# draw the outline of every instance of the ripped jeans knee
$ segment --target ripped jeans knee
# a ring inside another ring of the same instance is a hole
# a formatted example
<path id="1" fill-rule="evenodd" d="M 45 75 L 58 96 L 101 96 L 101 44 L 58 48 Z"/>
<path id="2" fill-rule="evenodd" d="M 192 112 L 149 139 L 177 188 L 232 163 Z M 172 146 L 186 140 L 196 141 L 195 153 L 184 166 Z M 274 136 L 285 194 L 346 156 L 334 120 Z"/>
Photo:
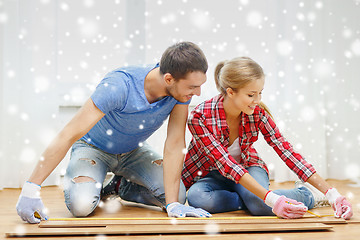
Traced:
<path id="1" fill-rule="evenodd" d="M 87 216 L 92 213 L 99 203 L 102 184 L 98 183 L 92 178 L 83 176 L 79 176 L 71 179 L 68 183 L 64 189 L 65 203 L 69 211 L 76 217 L 83 217 Z"/>
<path id="2" fill-rule="evenodd" d="M 159 160 L 154 160 L 150 163 L 157 165 L 158 166 L 162 166 L 163 164 L 163 159 L 157 159 Z"/>
<path id="3" fill-rule="evenodd" d="M 63 183 L 64 187 L 64 194 L 66 206 L 73 215 L 77 217 L 82 217 L 87 216 L 92 213 L 97 206 L 100 200 L 100 195 L 103 181 L 104 181 L 108 167 L 104 162 L 99 159 L 100 155 L 96 155 L 82 142 L 78 142 L 73 145 L 69 164 L 67 168 Z"/>

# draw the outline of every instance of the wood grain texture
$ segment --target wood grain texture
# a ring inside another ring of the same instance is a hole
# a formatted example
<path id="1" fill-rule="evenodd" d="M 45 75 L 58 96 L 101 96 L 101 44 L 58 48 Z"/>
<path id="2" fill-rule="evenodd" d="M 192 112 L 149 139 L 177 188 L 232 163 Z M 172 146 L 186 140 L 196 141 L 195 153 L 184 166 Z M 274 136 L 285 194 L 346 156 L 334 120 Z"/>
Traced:
<path id="1" fill-rule="evenodd" d="M 138 234 L 172 234 L 205 233 L 209 234 L 226 233 L 262 232 L 279 232 L 302 231 L 317 231 L 332 230 L 331 226 L 320 223 L 302 223 L 280 224 L 248 224 L 212 224 L 178 225 L 142 225 L 140 228 L 139 225 L 110 225 L 103 227 L 71 228 L 40 228 L 37 226 L 26 224 L 21 232 L 17 229 L 6 232 L 6 237 L 44 236 L 71 236 L 75 235 L 79 236 L 98 235 L 115 235 Z"/>
<path id="2" fill-rule="evenodd" d="M 94 220 L 88 219 L 65 221 L 44 221 L 39 224 L 39 227 L 43 228 L 80 227 L 97 227 L 113 225 L 180 225 L 191 225 L 214 224 L 250 224 L 248 223 L 257 224 L 283 224 L 306 223 L 313 223 L 336 224 L 344 224 L 348 223 L 345 220 L 332 217 L 314 218 L 316 217 L 305 217 L 300 219 L 273 219 L 251 218 L 247 219 L 235 218 L 207 218 L 201 219 L 197 218 L 177 219 L 144 219 L 120 220 L 122 219 L 114 220 L 100 220 L 98 219 Z"/>
<path id="3" fill-rule="evenodd" d="M 257 240 L 280 239 L 284 240 L 301 239 L 331 240 L 344 239 L 359 239 L 360 207 L 360 188 L 352 186 L 350 181 L 328 180 L 330 184 L 338 189 L 340 193 L 352 196 L 349 200 L 353 206 L 354 214 L 353 218 L 345 224 L 333 224 L 331 231 L 314 231 L 308 230 L 304 231 L 272 232 L 253 232 L 249 233 L 235 232 L 229 232 L 219 233 L 214 236 L 208 232 L 203 234 L 199 233 L 159 234 L 141 234 L 125 236 L 121 235 L 121 239 L 142 240 L 176 240 L 180 239 L 193 240 L 197 240 L 220 239 L 225 240 L 242 239 Z M 5 233 L 16 232 L 20 237 L 22 232 L 38 228 L 38 226 L 24 223 L 17 214 L 15 208 L 21 189 L 4 189 L 0 191 L 0 210 L 1 214 L 0 223 L 0 239 L 5 239 Z M 102 207 L 101 204 L 89 218 L 163 218 L 168 216 L 160 208 L 144 206 L 138 204 L 121 201 L 121 205 L 119 209 L 114 209 L 113 205 L 105 203 Z M 44 204 L 49 209 L 49 217 L 54 218 L 71 218 L 73 217 L 65 206 L 63 192 L 61 187 L 54 186 L 52 187 L 42 187 L 41 194 Z M 37 240 L 41 239 L 52 240 L 66 239 L 67 240 L 86 240 L 103 239 L 100 233 L 99 238 L 96 236 L 63 235 L 59 236 L 54 235 L 44 237 L 34 236 L 24 236 L 21 240 Z M 213 218 L 246 217 L 251 217 L 248 212 L 241 210 L 238 211 L 214 214 Z M 294 182 L 280 183 L 271 182 L 270 189 L 288 189 L 293 188 Z M 320 215 L 326 215 L 334 213 L 331 207 L 323 207 L 310 210 Z M 120 235 L 107 235 L 106 240 L 118 240 Z M 50 231 L 57 230 L 50 227 Z M 309 213 L 305 216 L 311 216 Z"/>

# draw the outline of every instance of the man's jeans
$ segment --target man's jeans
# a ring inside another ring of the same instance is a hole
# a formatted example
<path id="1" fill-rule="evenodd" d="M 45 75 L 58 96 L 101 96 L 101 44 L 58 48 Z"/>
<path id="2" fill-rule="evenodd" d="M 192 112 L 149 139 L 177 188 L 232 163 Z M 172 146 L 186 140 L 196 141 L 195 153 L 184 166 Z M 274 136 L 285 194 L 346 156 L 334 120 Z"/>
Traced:
<path id="1" fill-rule="evenodd" d="M 73 215 L 79 217 L 88 215 L 93 212 L 100 200 L 100 194 L 107 171 L 112 171 L 115 175 L 119 175 L 123 177 L 119 188 L 119 195 L 123 200 L 161 207 L 165 206 L 165 196 L 163 180 L 163 176 L 162 157 L 152 150 L 150 146 L 146 143 L 142 146 L 127 153 L 119 154 L 110 154 L 105 152 L 94 146 L 89 144 L 82 140 L 80 140 L 73 144 L 70 160 L 64 180 L 64 190 L 65 202 L 67 207 Z M 179 196 L 179 202 L 184 203 L 186 198 L 186 190 L 181 180 Z M 91 178 L 91 181 L 79 182 L 75 182 L 76 178 L 83 176 Z"/>

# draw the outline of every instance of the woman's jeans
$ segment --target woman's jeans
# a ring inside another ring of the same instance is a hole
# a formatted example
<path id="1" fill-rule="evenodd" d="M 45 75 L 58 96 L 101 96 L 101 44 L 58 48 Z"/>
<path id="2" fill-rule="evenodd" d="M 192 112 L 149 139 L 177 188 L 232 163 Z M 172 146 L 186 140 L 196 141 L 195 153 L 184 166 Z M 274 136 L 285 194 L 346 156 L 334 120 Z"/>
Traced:
<path id="1" fill-rule="evenodd" d="M 246 189 L 241 184 L 237 184 L 233 181 L 224 177 L 217 171 L 213 171 L 192 185 L 188 191 L 188 202 L 190 206 L 201 208 L 211 213 L 215 213 L 239 210 L 248 210 L 253 215 L 261 216 L 274 215 L 271 208 L 264 203 L 264 201 Z M 314 198 L 311 192 L 306 187 L 300 187 L 300 188 L 277 190 L 272 191 L 279 195 L 283 195 L 302 203 L 310 209 L 314 207 Z M 269 180 L 268 175 L 265 170 L 256 166 L 246 168 L 248 172 L 257 182 L 265 188 L 269 190 Z"/>
<path id="2" fill-rule="evenodd" d="M 165 206 L 165 194 L 163 180 L 163 176 L 162 157 L 152 150 L 148 144 L 144 143 L 144 145 L 127 153 L 119 154 L 110 154 L 105 152 L 94 146 L 89 144 L 82 140 L 79 140 L 73 145 L 69 164 L 64 179 L 64 190 L 65 202 L 67 207 L 73 215 L 79 217 L 88 215 L 93 212 L 100 200 L 100 194 L 106 174 L 110 170 L 116 175 L 122 176 L 119 191 L 119 195 L 123 200 L 161 207 Z M 184 203 L 186 198 L 186 190 L 181 180 L 179 196 L 179 202 Z M 75 180 L 79 177 L 89 177 L 90 181 L 80 182 Z"/>

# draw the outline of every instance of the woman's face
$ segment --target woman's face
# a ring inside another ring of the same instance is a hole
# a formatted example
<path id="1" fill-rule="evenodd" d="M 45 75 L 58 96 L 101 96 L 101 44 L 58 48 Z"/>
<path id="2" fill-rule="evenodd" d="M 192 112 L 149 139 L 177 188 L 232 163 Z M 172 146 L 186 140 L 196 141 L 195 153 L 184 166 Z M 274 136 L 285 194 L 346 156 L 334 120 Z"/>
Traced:
<path id="1" fill-rule="evenodd" d="M 262 91 L 264 87 L 264 78 L 254 80 L 249 83 L 244 87 L 240 89 L 236 92 L 230 89 L 228 89 L 227 93 L 233 104 L 233 107 L 248 115 L 249 115 L 253 114 L 255 107 L 260 103 Z"/>

